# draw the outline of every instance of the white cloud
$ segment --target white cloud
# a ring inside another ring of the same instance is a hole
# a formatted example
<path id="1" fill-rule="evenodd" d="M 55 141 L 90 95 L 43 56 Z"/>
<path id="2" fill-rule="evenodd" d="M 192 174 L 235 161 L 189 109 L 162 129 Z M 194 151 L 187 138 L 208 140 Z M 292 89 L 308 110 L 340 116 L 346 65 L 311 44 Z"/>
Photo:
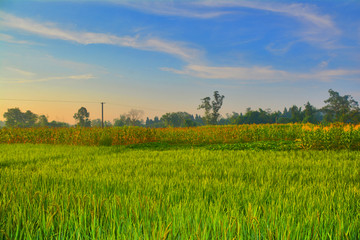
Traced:
<path id="1" fill-rule="evenodd" d="M 16 40 L 13 36 L 6 34 L 4 34 L 0 33 L 0 41 L 9 42 L 9 43 L 24 44 L 32 44 L 31 42 L 20 40 Z"/>
<path id="2" fill-rule="evenodd" d="M 300 76 L 306 79 L 316 79 L 322 81 L 331 81 L 335 79 L 354 79 L 359 80 L 360 70 L 339 69 L 327 69 L 329 70 L 324 70 L 316 72 L 312 74 L 303 74 Z"/>
<path id="3" fill-rule="evenodd" d="M 184 46 L 187 44 L 180 42 L 172 42 L 157 38 L 140 38 L 139 35 L 135 36 L 119 36 L 108 34 L 88 32 L 84 32 L 64 30 L 55 26 L 53 23 L 40 23 L 30 19 L 25 19 L 0 11 L 0 24 L 5 27 L 19 30 L 31 33 L 53 39 L 58 39 L 75 42 L 81 44 L 105 44 L 116 45 L 124 47 L 129 47 L 142 50 L 162 52 L 169 54 L 182 59 L 188 62 L 198 62 L 201 54 L 202 54 L 200 50 Z"/>
<path id="4" fill-rule="evenodd" d="M 280 55 L 285 53 L 288 52 L 291 47 L 299 41 L 292 41 L 287 43 L 281 44 L 279 44 L 271 43 L 266 46 L 265 49 L 274 54 L 280 54 Z"/>
<path id="5" fill-rule="evenodd" d="M 223 79 L 228 80 L 251 81 L 258 81 L 275 82 L 287 80 L 291 78 L 291 74 L 285 71 L 273 69 L 272 67 L 261 67 L 257 66 L 251 67 L 219 67 L 199 65 L 187 65 L 183 70 L 179 70 L 168 68 L 162 68 L 162 70 L 172 72 L 178 74 L 184 74 L 200 78 L 209 79 Z"/>
<path id="6" fill-rule="evenodd" d="M 84 75 L 80 75 L 62 76 L 56 77 L 38 78 L 33 78 L 31 79 L 27 78 L 23 78 L 5 79 L 0 79 L 0 82 L 7 83 L 26 83 L 45 82 L 57 80 L 87 80 L 95 78 L 92 74 L 82 74 Z"/>
<path id="7" fill-rule="evenodd" d="M 317 8 L 312 5 L 297 3 L 287 4 L 261 1 L 228 1 L 224 2 L 212 1 L 205 1 L 197 3 L 197 4 L 209 7 L 215 7 L 219 8 L 224 7 L 228 7 L 235 8 L 233 7 L 248 8 L 276 13 L 285 15 L 296 19 L 304 24 L 303 29 L 298 29 L 296 33 L 300 40 L 315 44 L 317 44 L 323 48 L 336 48 L 335 37 L 339 35 L 341 32 L 336 26 L 332 19 L 329 15 L 318 13 Z"/>
<path id="8" fill-rule="evenodd" d="M 231 14 L 238 14 L 242 12 L 244 8 L 270 12 L 290 17 L 295 19 L 298 21 L 303 23 L 302 29 L 296 29 L 293 34 L 295 34 L 299 40 L 315 44 L 323 48 L 335 48 L 339 47 L 336 43 L 335 39 L 341 32 L 336 26 L 332 19 L 329 15 L 319 13 L 317 8 L 314 5 L 298 3 L 287 3 L 258 1 L 204 1 L 182 2 L 168 2 L 164 1 L 155 3 L 151 2 L 141 1 L 136 3 L 128 1 L 117 3 L 124 6 L 141 11 L 159 15 L 209 19 Z M 274 49 L 270 47 L 267 49 L 276 53 L 287 51 L 290 47 L 286 43 L 286 46 Z"/>
<path id="9" fill-rule="evenodd" d="M 221 8 L 223 7 L 232 8 L 232 12 L 234 7 L 245 8 L 249 8 L 259 10 L 274 12 L 287 15 L 293 17 L 295 17 L 302 21 L 310 22 L 315 25 L 322 28 L 329 28 L 334 29 L 335 25 L 330 16 L 317 13 L 315 7 L 311 5 L 298 3 L 286 4 L 282 3 L 259 1 L 201 1 L 194 4 L 201 6 Z"/>
<path id="10" fill-rule="evenodd" d="M 330 61 L 322 61 L 319 65 L 320 68 L 324 68 L 328 66 L 329 62 Z"/>
<path id="11" fill-rule="evenodd" d="M 35 74 L 35 73 L 23 70 L 18 68 L 12 67 L 6 67 L 6 69 L 11 71 L 12 72 L 20 74 L 26 76 L 34 76 Z"/>
<path id="12" fill-rule="evenodd" d="M 331 29 L 335 28 L 334 24 L 330 16 L 326 15 L 322 15 L 317 13 L 314 8 L 309 5 L 300 3 L 290 4 L 276 3 L 249 1 L 242 1 L 230 3 L 230 5 L 255 9 L 268 11 L 275 12 L 298 18 L 301 21 L 311 22 L 317 26 L 323 28 L 331 28 Z"/>
<path id="13" fill-rule="evenodd" d="M 360 74 L 359 70 L 338 69 L 328 70 L 324 70 L 305 74 L 275 69 L 271 67 L 254 66 L 252 67 L 219 67 L 200 65 L 189 65 L 181 70 L 169 68 L 162 68 L 160 70 L 172 72 L 178 74 L 183 74 L 204 79 L 212 79 L 233 80 L 241 82 L 271 82 L 294 81 L 308 80 L 329 81 L 335 80 L 341 78 L 349 79 L 356 77 Z"/>
<path id="14" fill-rule="evenodd" d="M 84 74 L 82 75 L 74 75 L 65 77 L 65 79 L 69 79 L 80 80 L 86 80 L 96 78 L 91 74 Z"/>
<path id="15" fill-rule="evenodd" d="M 166 1 L 158 2 L 144 2 L 146 1 L 141 2 L 135 1 L 137 2 L 131 1 L 124 1 L 120 2 L 115 2 L 118 4 L 124 6 L 144 12 L 147 12 L 152 14 L 170 16 L 177 16 L 182 17 L 193 18 L 206 19 L 219 17 L 223 15 L 231 14 L 234 12 L 228 11 L 221 11 L 204 9 L 194 8 L 194 5 L 190 4 L 183 3 L 165 2 Z"/>
<path id="16" fill-rule="evenodd" d="M 321 28 L 329 28 L 334 29 L 335 27 L 331 17 L 327 15 L 317 13 L 314 6 L 308 4 L 294 3 L 283 3 L 260 1 L 241 1 L 243 0 L 236 1 L 232 0 L 228 1 L 198 1 L 182 2 L 164 1 L 158 2 L 136 1 L 137 2 L 129 1 L 120 1 L 108 0 L 111 2 L 137 10 L 153 14 L 169 16 L 176 16 L 192 18 L 202 18 L 204 19 L 220 17 L 220 16 L 238 13 L 240 12 L 240 8 L 249 8 L 259 10 L 274 12 L 298 18 L 301 21 L 309 22 Z"/>

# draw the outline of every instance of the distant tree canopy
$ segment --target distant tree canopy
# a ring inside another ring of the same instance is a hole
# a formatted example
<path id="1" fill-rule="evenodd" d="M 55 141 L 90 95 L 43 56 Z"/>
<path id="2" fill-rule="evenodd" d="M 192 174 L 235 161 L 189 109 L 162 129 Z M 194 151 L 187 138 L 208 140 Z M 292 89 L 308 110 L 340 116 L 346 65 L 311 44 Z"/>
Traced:
<path id="1" fill-rule="evenodd" d="M 12 109 L 8 109 L 8 111 L 4 113 L 3 117 L 7 120 L 5 120 L 5 125 L 8 127 L 33 127 L 37 121 L 38 117 L 37 115 L 28 110 L 26 112 L 22 112 L 19 108 L 10 108 Z"/>
<path id="2" fill-rule="evenodd" d="M 122 114 L 119 118 L 114 119 L 114 126 L 119 127 L 126 126 L 130 126 L 130 120 L 127 116 Z"/>
<path id="3" fill-rule="evenodd" d="M 55 127 L 53 128 L 58 127 L 70 127 L 70 125 L 68 123 L 55 121 L 52 121 L 48 123 L 48 127 Z"/>
<path id="4" fill-rule="evenodd" d="M 166 126 L 163 124 L 163 120 L 162 122 L 159 117 L 155 116 L 154 119 L 150 119 L 149 117 L 146 118 L 145 125 L 146 127 L 157 128 L 161 128 Z"/>
<path id="5" fill-rule="evenodd" d="M 257 110 L 252 110 L 248 108 L 245 114 L 232 113 L 232 115 L 228 115 L 228 119 L 220 120 L 223 124 L 226 122 L 229 124 L 260 124 L 283 123 L 281 124 L 290 123 L 305 123 L 309 122 L 314 123 L 319 123 L 321 120 L 321 115 L 309 102 L 303 111 L 298 107 L 294 105 L 287 110 L 287 107 L 282 111 L 284 112 L 278 111 L 273 112 L 269 109 L 264 110 L 260 108 Z"/>
<path id="6" fill-rule="evenodd" d="M 234 113 L 227 118 L 220 121 L 221 124 L 248 124 L 271 123 L 321 123 L 341 122 L 348 123 L 360 123 L 360 110 L 358 102 L 353 99 L 350 95 L 346 95 L 342 96 L 337 92 L 330 89 L 329 91 L 330 97 L 324 101 L 327 105 L 320 109 L 317 109 L 308 102 L 304 105 L 304 109 L 295 105 L 294 105 L 288 109 L 286 107 L 283 112 L 278 111 L 273 113 L 269 110 L 263 110 L 260 108 L 256 112 L 248 108 L 245 114 L 240 114 Z"/>
<path id="7" fill-rule="evenodd" d="M 170 112 L 161 116 L 161 118 L 157 117 L 157 116 L 153 119 L 147 118 L 144 126 L 147 127 L 155 128 L 174 127 L 192 127 L 204 125 L 203 118 L 202 120 L 201 116 L 196 114 L 195 116 L 186 112 Z"/>
<path id="8" fill-rule="evenodd" d="M 90 114 L 85 107 L 81 107 L 78 111 L 78 112 L 74 114 L 73 118 L 77 121 L 77 124 L 75 125 L 82 127 L 91 127 L 91 121 L 89 120 L 89 116 Z"/>
<path id="9" fill-rule="evenodd" d="M 12 109 L 8 109 L 8 111 L 4 113 L 5 122 L 5 126 L 8 127 L 20 127 L 24 128 L 31 127 L 69 127 L 69 124 L 63 122 L 59 122 L 53 121 L 49 122 L 47 117 L 44 115 L 37 116 L 39 115 L 33 113 L 29 110 L 25 111 L 27 112 L 23 112 L 18 108 L 10 108 Z"/>
<path id="10" fill-rule="evenodd" d="M 162 116 L 161 119 L 166 127 L 190 127 L 197 126 L 197 124 L 193 116 L 186 112 L 175 112 L 171 113 L 167 113 Z"/>
<path id="11" fill-rule="evenodd" d="M 279 115 L 279 113 L 277 112 L 273 113 L 272 114 L 270 110 L 266 110 L 266 111 L 260 108 L 256 111 L 249 108 L 248 107 L 245 114 L 244 115 L 240 114 L 238 114 L 236 118 L 232 121 L 236 124 L 254 124 L 271 123 L 275 123 Z"/>
<path id="12" fill-rule="evenodd" d="M 94 119 L 92 120 L 91 121 L 91 126 L 94 127 L 102 127 L 102 120 L 100 119 Z M 113 124 L 109 121 L 104 121 L 104 127 L 111 127 L 112 125 Z"/>

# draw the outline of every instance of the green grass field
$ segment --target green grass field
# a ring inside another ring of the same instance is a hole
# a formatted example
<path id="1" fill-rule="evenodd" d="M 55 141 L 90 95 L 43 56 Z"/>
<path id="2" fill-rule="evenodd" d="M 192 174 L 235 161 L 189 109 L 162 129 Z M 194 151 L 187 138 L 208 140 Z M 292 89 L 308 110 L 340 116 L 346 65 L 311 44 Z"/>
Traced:
<path id="1" fill-rule="evenodd" d="M 139 147 L 131 148 L 123 146 L 103 147 L 16 144 L 0 145 L 0 239 L 269 239 L 360 239 L 360 153 L 356 151 L 304 151 L 222 150 L 212 150 L 204 147 L 164 148 Z"/>

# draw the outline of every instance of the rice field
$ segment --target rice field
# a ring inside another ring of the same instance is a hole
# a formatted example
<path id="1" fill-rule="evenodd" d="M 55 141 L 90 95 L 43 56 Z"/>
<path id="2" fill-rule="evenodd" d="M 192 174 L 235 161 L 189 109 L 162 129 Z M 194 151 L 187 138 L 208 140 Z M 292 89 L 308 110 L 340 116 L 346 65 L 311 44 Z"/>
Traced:
<path id="1" fill-rule="evenodd" d="M 155 129 L 136 127 L 106 128 L 0 128 L 0 239 L 360 239 L 360 125 L 333 124 L 328 126 L 307 124 L 274 124 L 266 125 L 211 126 L 191 128 L 175 128 Z"/>
<path id="2" fill-rule="evenodd" d="M 82 146 L 43 144 L 0 144 L 0 239 L 360 239 L 360 155 L 359 151 L 339 150 L 291 150 L 287 151 L 255 150 L 219 150 L 209 149 L 205 146 L 158 150 L 150 148 L 130 148 L 126 146 Z M 297 131 L 308 131 L 315 132 L 320 130 L 306 130 L 301 127 Z"/>

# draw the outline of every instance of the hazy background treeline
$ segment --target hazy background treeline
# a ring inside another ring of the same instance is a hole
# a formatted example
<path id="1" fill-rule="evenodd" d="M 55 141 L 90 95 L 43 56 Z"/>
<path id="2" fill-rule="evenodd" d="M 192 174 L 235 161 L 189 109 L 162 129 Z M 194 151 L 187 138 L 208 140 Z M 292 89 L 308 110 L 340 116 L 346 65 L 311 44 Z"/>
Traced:
<path id="1" fill-rule="evenodd" d="M 358 102 L 354 100 L 352 96 L 348 95 L 341 96 L 339 93 L 330 89 L 329 92 L 330 97 L 323 102 L 327 105 L 318 109 L 308 102 L 302 106 L 293 105 L 280 111 L 274 111 L 260 108 L 255 111 L 248 107 L 245 113 L 233 113 L 222 116 L 219 113 L 224 97 L 215 90 L 213 100 L 209 97 L 201 99 L 202 102 L 198 109 L 204 109 L 205 112 L 203 116 L 190 114 L 186 112 L 170 112 L 158 117 L 151 118 L 147 117 L 144 118 L 144 111 L 140 110 L 132 109 L 128 113 L 122 114 L 111 122 L 105 120 L 104 127 L 139 126 L 155 128 L 172 127 L 190 127 L 206 125 L 252 124 L 291 123 L 324 123 L 324 124 L 336 122 L 353 123 L 355 124 L 360 123 L 360 111 Z M 49 122 L 47 116 L 34 114 L 29 110 L 23 112 L 18 108 L 13 108 L 4 113 L 5 122 L 0 122 L 0 126 L 13 127 L 70 127 L 71 125 L 67 123 L 54 121 Z M 90 119 L 90 114 L 85 107 L 81 107 L 73 117 L 77 122 L 76 126 L 91 127 L 102 127 L 102 119 Z"/>

